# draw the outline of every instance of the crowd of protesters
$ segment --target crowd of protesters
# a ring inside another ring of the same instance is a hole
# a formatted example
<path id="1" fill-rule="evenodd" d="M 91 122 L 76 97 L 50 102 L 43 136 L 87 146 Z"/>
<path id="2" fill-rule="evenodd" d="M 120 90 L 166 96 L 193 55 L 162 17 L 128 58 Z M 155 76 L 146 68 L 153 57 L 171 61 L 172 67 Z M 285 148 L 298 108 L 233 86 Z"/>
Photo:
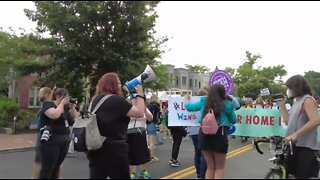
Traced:
<path id="1" fill-rule="evenodd" d="M 107 73 L 100 78 L 95 94 L 91 101 L 92 107 L 96 106 L 101 99 L 108 96 L 96 113 L 99 131 L 106 139 L 100 149 L 86 152 L 89 163 L 90 179 L 104 179 L 108 177 L 112 179 L 134 179 L 138 178 L 151 179 L 153 174 L 148 171 L 148 162 L 158 162 L 157 151 L 158 139 L 173 139 L 171 158 L 168 163 L 175 168 L 181 166 L 178 157 L 183 137 L 190 136 L 194 146 L 194 161 L 197 179 L 205 179 L 224 178 L 224 169 L 229 146 L 227 132 L 236 122 L 235 111 L 240 108 L 240 104 L 244 108 L 269 109 L 279 109 L 288 126 L 285 140 L 294 142 L 295 154 L 285 160 L 290 163 L 289 172 L 298 178 L 309 178 L 318 176 L 319 164 L 316 160 L 315 153 L 318 149 L 316 128 L 320 123 L 318 112 L 320 97 L 312 97 L 312 90 L 307 80 L 299 75 L 289 78 L 286 84 L 288 91 L 284 100 L 277 102 L 273 102 L 260 96 L 254 99 L 244 97 L 242 102 L 227 94 L 223 85 L 216 84 L 209 88 L 208 92 L 202 89 L 196 94 L 201 97 L 198 102 L 190 103 L 190 94 L 185 96 L 185 107 L 187 111 L 200 111 L 202 115 L 197 119 L 200 125 L 205 115 L 212 111 L 216 117 L 219 128 L 216 134 L 212 135 L 205 134 L 200 126 L 196 127 L 186 127 L 180 126 L 172 127 L 168 126 L 168 101 L 160 102 L 154 95 L 151 99 L 151 103 L 147 103 L 143 88 L 139 84 L 135 89 L 136 93 L 131 95 L 129 99 L 122 94 L 122 85 L 116 73 Z M 36 154 L 33 178 L 50 179 L 61 178 L 63 169 L 61 165 L 67 156 L 68 151 L 73 151 L 70 133 L 72 125 L 79 114 L 75 107 L 75 103 L 70 102 L 70 97 L 68 91 L 62 88 L 54 88 L 42 87 L 39 93 L 39 99 L 42 103 L 42 107 L 38 114 L 38 130 Z M 290 105 L 287 101 L 288 98 L 294 99 Z M 242 136 L 243 142 L 248 138 Z M 160 132 L 159 136 L 157 132 L 159 126 Z"/>

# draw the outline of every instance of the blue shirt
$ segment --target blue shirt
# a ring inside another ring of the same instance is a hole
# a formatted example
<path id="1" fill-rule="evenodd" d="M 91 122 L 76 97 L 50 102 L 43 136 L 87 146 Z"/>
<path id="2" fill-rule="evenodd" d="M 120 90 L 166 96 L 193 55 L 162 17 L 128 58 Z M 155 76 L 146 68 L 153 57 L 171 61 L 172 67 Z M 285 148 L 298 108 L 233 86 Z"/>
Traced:
<path id="1" fill-rule="evenodd" d="M 40 132 L 41 125 L 40 122 L 40 111 L 37 115 L 36 120 L 36 128 L 37 132 Z"/>

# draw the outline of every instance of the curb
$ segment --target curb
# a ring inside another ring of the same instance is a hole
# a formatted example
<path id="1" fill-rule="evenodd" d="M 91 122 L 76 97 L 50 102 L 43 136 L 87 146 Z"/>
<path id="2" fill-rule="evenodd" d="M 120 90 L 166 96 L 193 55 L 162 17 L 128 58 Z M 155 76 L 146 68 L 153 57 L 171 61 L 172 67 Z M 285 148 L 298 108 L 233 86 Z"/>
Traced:
<path id="1" fill-rule="evenodd" d="M 31 151 L 35 149 L 35 147 L 24 147 L 26 148 L 22 148 L 10 149 L 2 149 L 0 150 L 0 154 L 14 153 L 19 152 Z"/>

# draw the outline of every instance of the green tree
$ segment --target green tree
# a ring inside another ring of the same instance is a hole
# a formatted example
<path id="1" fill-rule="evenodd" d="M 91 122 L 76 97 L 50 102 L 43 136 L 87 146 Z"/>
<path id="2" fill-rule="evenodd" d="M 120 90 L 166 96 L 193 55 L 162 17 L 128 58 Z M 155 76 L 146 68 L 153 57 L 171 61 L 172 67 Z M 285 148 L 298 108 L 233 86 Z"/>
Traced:
<path id="1" fill-rule="evenodd" d="M 284 69 L 284 65 L 280 65 L 269 67 L 263 67 L 265 68 L 258 67 L 254 67 L 261 58 L 262 60 L 262 56 L 258 54 L 253 54 L 248 51 L 247 50 L 245 62 L 241 65 L 240 65 L 238 69 L 234 69 L 229 67 L 226 68 L 226 71 L 230 73 L 236 86 L 236 90 L 235 94 L 239 96 L 243 96 L 255 98 L 260 94 L 260 89 L 269 88 L 271 92 L 269 93 L 278 93 L 285 91 L 284 87 L 278 82 L 282 82 L 282 77 L 286 75 L 287 71 Z"/>
<path id="2" fill-rule="evenodd" d="M 61 1 L 35 1 L 36 11 L 25 10 L 27 16 L 33 21 L 37 21 L 38 25 L 37 29 L 39 33 L 50 32 L 55 43 L 49 53 L 53 59 L 45 73 L 45 77 L 46 81 L 54 81 L 70 89 L 80 96 L 83 91 L 85 84 L 84 79 L 89 78 L 90 80 L 89 85 L 93 92 L 100 77 L 107 72 L 114 72 L 118 73 L 122 82 L 125 82 L 135 77 L 143 71 L 147 64 L 151 66 L 156 71 L 164 74 L 161 67 L 155 59 L 161 56 L 161 47 L 167 39 L 166 37 L 158 39 L 154 38 L 155 31 L 154 28 L 157 15 L 155 9 L 159 2 L 154 1 Z M 164 88 L 165 82 L 156 81 L 155 86 L 158 89 Z"/>
<path id="3" fill-rule="evenodd" d="M 199 65 L 200 64 L 193 65 L 185 64 L 185 67 L 191 72 L 197 73 L 201 73 L 209 75 L 211 72 L 210 68 L 206 67 L 207 66 Z"/>
<path id="4" fill-rule="evenodd" d="M 225 69 L 226 73 L 227 71 L 229 75 L 233 78 L 235 77 L 236 69 L 230 67 L 226 67 Z"/>
<path id="5" fill-rule="evenodd" d="M 306 71 L 304 77 L 308 80 L 311 86 L 314 91 L 315 95 L 318 95 L 319 97 L 320 93 L 320 72 L 310 71 L 307 72 Z"/>
<path id="6" fill-rule="evenodd" d="M 20 72 L 19 65 L 27 66 L 33 59 L 36 59 L 37 55 L 41 50 L 43 46 L 40 46 L 32 40 L 32 34 L 24 34 L 16 35 L 15 32 L 10 32 L 12 33 L 0 31 L 0 86 L 0 90 L 3 95 L 8 96 L 9 92 L 8 88 L 10 83 L 16 78 L 20 76 L 24 72 Z M 13 89 L 10 90 L 13 91 Z"/>

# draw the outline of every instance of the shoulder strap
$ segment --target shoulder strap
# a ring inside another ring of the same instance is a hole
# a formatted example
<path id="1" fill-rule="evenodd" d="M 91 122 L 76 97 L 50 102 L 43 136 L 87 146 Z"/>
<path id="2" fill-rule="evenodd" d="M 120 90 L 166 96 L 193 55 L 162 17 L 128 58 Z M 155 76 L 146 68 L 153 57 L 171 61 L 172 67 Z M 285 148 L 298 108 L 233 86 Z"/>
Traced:
<path id="1" fill-rule="evenodd" d="M 134 127 L 135 129 L 136 126 L 137 118 L 135 118 Z"/>
<path id="2" fill-rule="evenodd" d="M 105 96 L 100 100 L 96 106 L 93 111 L 91 111 L 92 107 L 92 102 L 90 103 L 89 112 L 91 112 L 93 114 L 97 113 L 96 112 L 105 101 L 106 100 L 111 96 L 113 95 L 107 95 Z"/>

